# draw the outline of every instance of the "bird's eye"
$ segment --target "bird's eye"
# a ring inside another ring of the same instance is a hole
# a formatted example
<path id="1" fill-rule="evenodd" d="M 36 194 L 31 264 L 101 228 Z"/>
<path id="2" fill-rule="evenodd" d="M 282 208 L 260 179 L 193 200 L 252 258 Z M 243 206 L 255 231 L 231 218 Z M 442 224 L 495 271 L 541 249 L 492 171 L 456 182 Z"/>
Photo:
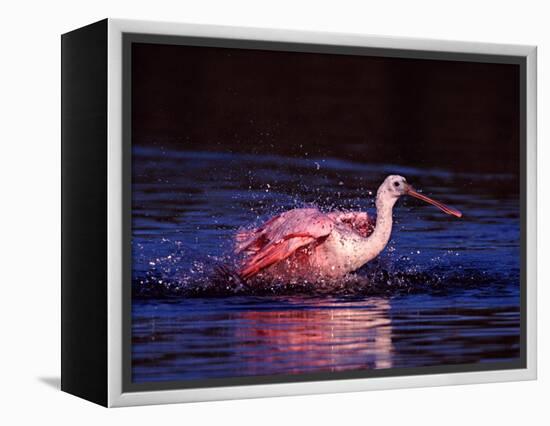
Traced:
<path id="1" fill-rule="evenodd" d="M 401 184 L 398 182 L 394 182 L 394 186 L 397 187 Z"/>

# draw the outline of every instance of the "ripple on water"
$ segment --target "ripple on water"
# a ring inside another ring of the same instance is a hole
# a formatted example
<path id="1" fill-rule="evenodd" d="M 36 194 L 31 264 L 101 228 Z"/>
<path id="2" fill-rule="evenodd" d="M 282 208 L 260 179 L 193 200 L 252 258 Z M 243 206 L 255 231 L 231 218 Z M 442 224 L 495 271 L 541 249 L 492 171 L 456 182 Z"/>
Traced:
<path id="1" fill-rule="evenodd" d="M 519 355 L 519 252 L 519 202 L 514 175 L 462 174 L 385 164 L 371 165 L 336 159 L 306 159 L 221 153 L 169 152 L 163 149 L 134 147 L 132 216 L 132 320 L 133 379 L 137 382 L 313 372 L 456 364 L 515 360 Z M 392 239 L 380 257 L 345 279 L 313 283 L 264 281 L 243 283 L 233 273 L 239 260 L 232 257 L 232 237 L 238 228 L 256 226 L 273 215 L 292 208 L 314 205 L 322 210 L 344 209 L 374 211 L 373 195 L 386 174 L 402 174 L 417 187 L 465 212 L 462 220 L 449 219 L 434 208 L 404 198 L 395 206 Z"/>

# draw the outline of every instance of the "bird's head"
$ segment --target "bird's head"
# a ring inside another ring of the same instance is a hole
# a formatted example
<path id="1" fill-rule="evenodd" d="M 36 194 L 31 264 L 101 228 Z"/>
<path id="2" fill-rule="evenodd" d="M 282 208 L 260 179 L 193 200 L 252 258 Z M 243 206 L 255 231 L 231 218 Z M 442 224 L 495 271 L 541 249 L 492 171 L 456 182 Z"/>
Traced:
<path id="1" fill-rule="evenodd" d="M 397 175 L 389 175 L 378 189 L 377 198 L 377 202 L 389 202 L 392 206 L 397 200 L 397 199 L 403 195 L 408 195 L 417 198 L 435 206 L 444 212 L 450 215 L 453 215 L 460 218 L 462 214 L 459 210 L 455 209 L 422 194 L 418 192 L 408 183 L 404 177 Z"/>

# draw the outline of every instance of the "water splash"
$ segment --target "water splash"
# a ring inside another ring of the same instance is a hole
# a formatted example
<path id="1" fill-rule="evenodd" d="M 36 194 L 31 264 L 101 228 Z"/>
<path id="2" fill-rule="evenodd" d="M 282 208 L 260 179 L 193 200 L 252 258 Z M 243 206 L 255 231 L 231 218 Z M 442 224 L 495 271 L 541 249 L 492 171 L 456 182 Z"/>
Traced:
<path id="1" fill-rule="evenodd" d="M 330 158 L 294 158 L 222 153 L 168 152 L 135 147 L 133 177 L 133 297 L 173 297 L 294 294 L 393 295 L 427 292 L 435 293 L 476 286 L 480 289 L 506 281 L 515 286 L 519 281 L 519 212 L 517 194 L 502 193 L 514 181 L 512 176 L 452 174 L 444 171 L 358 163 Z M 411 200 L 403 199 L 395 207 L 393 239 L 378 259 L 343 280 L 318 282 L 242 282 L 232 271 L 237 270 L 238 260 L 231 255 L 233 236 L 237 229 L 256 226 L 272 216 L 289 209 L 316 206 L 322 211 L 341 210 L 374 211 L 374 194 L 381 179 L 390 172 L 406 175 L 419 186 L 444 194 L 443 199 L 469 213 L 466 218 L 452 224 L 435 209 L 416 207 Z"/>
<path id="2" fill-rule="evenodd" d="M 179 241 L 173 242 L 165 239 L 163 243 L 171 254 L 151 259 L 147 262 L 149 268 L 141 272 L 134 272 L 133 283 L 133 298 L 140 298 L 255 296 L 384 296 L 388 297 L 421 293 L 447 295 L 458 290 L 491 288 L 494 293 L 494 286 L 502 283 L 503 290 L 512 281 L 518 281 L 519 271 L 512 271 L 508 276 L 467 268 L 454 268 L 448 258 L 458 254 L 450 250 L 435 259 L 426 267 L 420 268 L 410 256 L 398 256 L 390 245 L 387 256 L 370 263 L 355 273 L 339 279 L 324 279 L 313 282 L 296 280 L 288 281 L 260 279 L 241 280 L 236 273 L 238 259 L 232 255 L 196 257 L 197 253 Z"/>

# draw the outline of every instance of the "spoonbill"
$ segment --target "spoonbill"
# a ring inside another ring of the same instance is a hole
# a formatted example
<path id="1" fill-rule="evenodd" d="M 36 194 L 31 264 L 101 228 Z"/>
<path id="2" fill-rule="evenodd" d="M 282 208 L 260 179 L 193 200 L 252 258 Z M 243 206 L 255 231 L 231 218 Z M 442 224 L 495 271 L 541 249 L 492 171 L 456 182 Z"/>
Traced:
<path id="1" fill-rule="evenodd" d="M 418 192 L 400 175 L 389 175 L 378 188 L 376 199 L 376 219 L 365 212 L 334 212 L 324 213 L 315 208 L 300 208 L 287 211 L 270 219 L 258 228 L 240 231 L 236 235 L 235 252 L 243 255 L 243 261 L 238 273 L 240 278 L 246 280 L 257 276 L 289 280 L 297 279 L 312 280 L 331 278 L 340 278 L 356 270 L 376 257 L 384 250 L 390 238 L 393 220 L 393 207 L 401 196 L 408 195 L 422 200 L 437 207 L 445 213 L 461 218 L 462 212 Z"/>

